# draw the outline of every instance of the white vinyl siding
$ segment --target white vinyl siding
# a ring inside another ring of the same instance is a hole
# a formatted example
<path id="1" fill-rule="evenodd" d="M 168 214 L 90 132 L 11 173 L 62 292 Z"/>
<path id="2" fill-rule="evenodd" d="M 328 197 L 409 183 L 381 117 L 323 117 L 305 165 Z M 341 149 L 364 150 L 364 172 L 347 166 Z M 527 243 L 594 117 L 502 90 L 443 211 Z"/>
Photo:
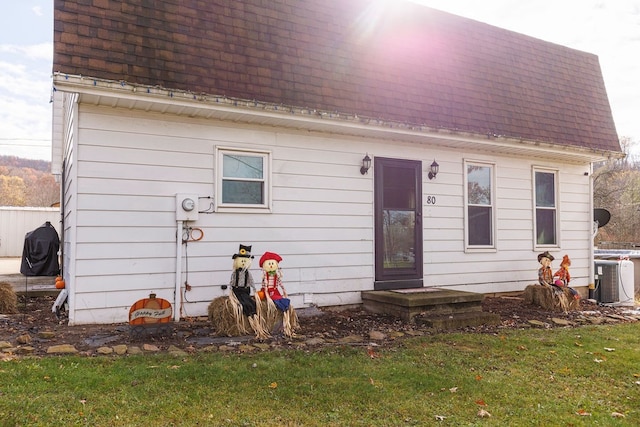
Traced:
<path id="1" fill-rule="evenodd" d="M 440 148 L 435 138 L 422 144 L 372 137 L 364 138 L 270 126 L 253 125 L 126 109 L 79 104 L 73 116 L 73 136 L 65 146 L 67 174 L 65 208 L 65 273 L 70 293 L 70 324 L 127 322 L 130 305 L 153 292 L 175 305 L 176 270 L 181 269 L 180 284 L 188 280 L 192 290 L 180 295 L 185 316 L 203 316 L 212 299 L 226 294 L 220 286 L 229 282 L 233 255 L 240 244 L 251 245 L 257 260 L 266 250 L 281 254 L 285 285 L 295 307 L 359 304 L 361 291 L 373 289 L 374 259 L 373 204 L 375 164 L 366 176 L 359 174 L 363 155 L 423 161 L 423 266 L 425 287 L 438 286 L 474 292 L 517 292 L 536 280 L 537 263 L 534 236 L 534 161 L 555 169 L 558 189 L 557 200 L 561 200 L 557 240 L 572 259 L 572 282 L 579 286 L 588 284 L 592 222 L 588 176 L 584 177 L 585 165 L 559 163 L 550 155 L 544 160 L 489 152 Z M 268 157 L 265 167 L 266 208 L 247 207 L 220 209 L 218 149 Z M 468 249 L 466 241 L 466 184 L 465 159 L 473 158 L 472 164 L 491 166 L 492 249 Z M 176 193 L 199 195 L 199 217 L 188 225 L 203 230 L 203 238 L 184 247 L 181 265 L 176 265 Z M 428 168 L 435 156 L 441 167 L 436 179 L 428 180 Z M 256 282 L 260 279 L 260 269 L 256 260 L 250 270 Z"/>

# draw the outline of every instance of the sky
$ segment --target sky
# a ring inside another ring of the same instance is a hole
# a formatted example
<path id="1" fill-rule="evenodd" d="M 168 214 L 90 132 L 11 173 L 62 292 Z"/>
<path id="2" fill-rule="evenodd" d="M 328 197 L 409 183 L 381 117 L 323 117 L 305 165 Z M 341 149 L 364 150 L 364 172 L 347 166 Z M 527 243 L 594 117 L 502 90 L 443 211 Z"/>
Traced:
<path id="1" fill-rule="evenodd" d="M 599 58 L 618 134 L 640 144 L 640 0 L 412 0 L 431 7 L 551 42 L 594 54 Z M 51 104 L 52 80 L 53 0 L 3 0 L 0 13 L 0 155 L 12 155 L 30 159 L 51 160 L 51 135 L 52 115 Z"/>

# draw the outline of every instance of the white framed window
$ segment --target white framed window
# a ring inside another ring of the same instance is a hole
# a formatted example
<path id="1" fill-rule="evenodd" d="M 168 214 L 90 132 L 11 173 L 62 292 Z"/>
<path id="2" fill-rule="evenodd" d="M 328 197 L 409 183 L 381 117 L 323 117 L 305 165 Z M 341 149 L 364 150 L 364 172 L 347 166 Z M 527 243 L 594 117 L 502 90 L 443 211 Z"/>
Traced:
<path id="1" fill-rule="evenodd" d="M 557 227 L 558 221 L 557 196 L 558 192 L 558 170 L 535 168 L 533 170 L 534 192 L 534 243 L 536 247 L 558 247 L 558 231 Z"/>
<path id="2" fill-rule="evenodd" d="M 270 209 L 270 189 L 271 183 L 270 168 L 270 153 L 266 151 L 236 149 L 216 147 L 216 206 L 218 210 Z"/>
<path id="3" fill-rule="evenodd" d="M 491 163 L 464 160 L 465 198 L 465 249 L 495 249 L 495 164 Z"/>

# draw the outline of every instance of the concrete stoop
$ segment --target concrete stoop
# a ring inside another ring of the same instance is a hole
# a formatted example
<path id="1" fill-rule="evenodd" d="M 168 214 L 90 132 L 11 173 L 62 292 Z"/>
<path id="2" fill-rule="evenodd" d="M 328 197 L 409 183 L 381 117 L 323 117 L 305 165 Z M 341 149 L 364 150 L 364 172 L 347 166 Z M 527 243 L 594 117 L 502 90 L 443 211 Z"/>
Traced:
<path id="1" fill-rule="evenodd" d="M 440 330 L 445 330 L 499 323 L 500 319 L 499 315 L 482 311 L 482 304 L 483 294 L 435 288 L 404 290 L 367 291 L 361 293 L 364 308 L 368 311 L 381 314 L 388 314 L 398 317 L 407 322 L 414 323 Z"/>

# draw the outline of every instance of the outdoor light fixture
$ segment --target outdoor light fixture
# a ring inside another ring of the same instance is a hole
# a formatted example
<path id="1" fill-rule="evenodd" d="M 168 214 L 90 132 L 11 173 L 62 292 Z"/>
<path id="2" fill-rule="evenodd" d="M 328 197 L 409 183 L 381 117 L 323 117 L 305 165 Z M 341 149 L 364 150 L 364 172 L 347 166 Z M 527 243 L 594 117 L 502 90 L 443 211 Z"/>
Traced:
<path id="1" fill-rule="evenodd" d="M 362 165 L 360 169 L 360 171 L 362 175 L 367 174 L 371 166 L 371 159 L 368 155 L 368 152 L 362 160 Z"/>
<path id="2" fill-rule="evenodd" d="M 433 163 L 430 166 L 430 172 L 428 173 L 428 177 L 430 180 L 435 178 L 439 171 L 439 165 L 434 159 Z"/>

